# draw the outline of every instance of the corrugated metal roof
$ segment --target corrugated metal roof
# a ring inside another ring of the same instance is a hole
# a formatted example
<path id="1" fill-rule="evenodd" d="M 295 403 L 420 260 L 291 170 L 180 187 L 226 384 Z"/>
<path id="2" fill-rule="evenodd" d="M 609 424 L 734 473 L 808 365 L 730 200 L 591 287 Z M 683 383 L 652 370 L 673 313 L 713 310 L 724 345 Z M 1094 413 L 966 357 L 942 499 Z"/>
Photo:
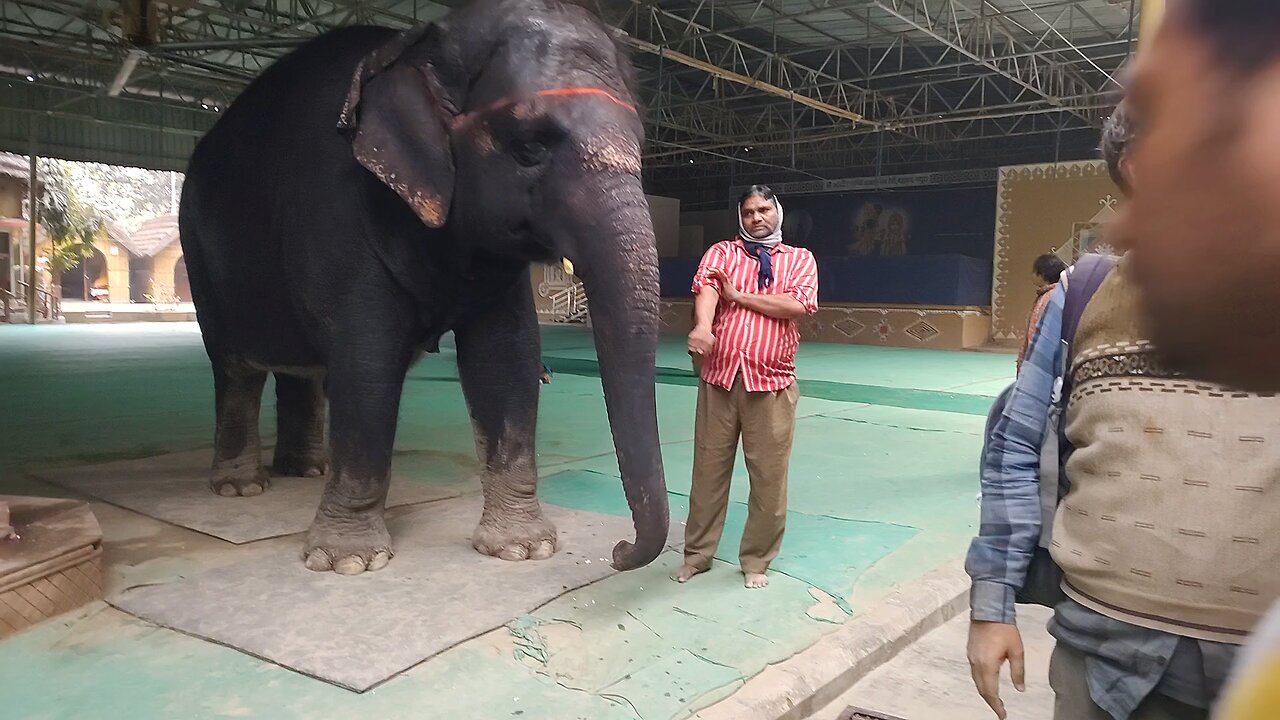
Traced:
<path id="1" fill-rule="evenodd" d="M 183 171 L 198 139 L 213 123 L 218 116 L 190 109 L 137 100 L 85 95 L 74 90 L 0 81 L 0 151 L 29 152 L 33 129 L 39 156 L 168 170 Z"/>

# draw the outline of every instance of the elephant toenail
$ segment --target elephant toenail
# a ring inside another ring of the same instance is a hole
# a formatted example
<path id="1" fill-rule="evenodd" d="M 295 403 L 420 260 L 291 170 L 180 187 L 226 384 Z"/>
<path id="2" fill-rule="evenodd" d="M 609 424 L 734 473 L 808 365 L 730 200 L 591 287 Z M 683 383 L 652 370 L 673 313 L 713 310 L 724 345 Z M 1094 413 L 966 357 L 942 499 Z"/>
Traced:
<path id="1" fill-rule="evenodd" d="M 245 497 L 251 497 L 260 495 L 264 492 L 264 488 L 259 484 L 255 483 L 251 483 L 241 490 L 241 495 Z"/>
<path id="2" fill-rule="evenodd" d="M 230 483 L 223 483 L 218 489 L 219 495 L 225 497 L 234 497 L 238 495 L 238 491 L 234 485 Z"/>
<path id="3" fill-rule="evenodd" d="M 499 556 L 501 559 L 509 561 L 519 561 L 527 559 L 529 555 L 528 549 L 523 545 L 513 545 L 502 550 Z"/>
<path id="4" fill-rule="evenodd" d="M 534 547 L 530 557 L 535 560 L 544 560 L 552 557 L 555 552 L 555 545 L 553 541 L 549 540 L 543 540 Z"/>
<path id="5" fill-rule="evenodd" d="M 311 551 L 306 557 L 305 565 L 309 570 L 321 572 L 330 570 L 332 567 L 332 559 L 329 553 L 322 549 L 318 548 Z"/>
<path id="6" fill-rule="evenodd" d="M 389 550 L 378 550 L 373 556 L 368 567 L 368 571 L 377 571 L 387 566 L 392 556 Z"/>
<path id="7" fill-rule="evenodd" d="M 363 573 L 366 569 L 366 564 L 363 558 L 359 556 L 347 556 L 333 565 L 333 571 L 341 575 L 355 575 Z"/>

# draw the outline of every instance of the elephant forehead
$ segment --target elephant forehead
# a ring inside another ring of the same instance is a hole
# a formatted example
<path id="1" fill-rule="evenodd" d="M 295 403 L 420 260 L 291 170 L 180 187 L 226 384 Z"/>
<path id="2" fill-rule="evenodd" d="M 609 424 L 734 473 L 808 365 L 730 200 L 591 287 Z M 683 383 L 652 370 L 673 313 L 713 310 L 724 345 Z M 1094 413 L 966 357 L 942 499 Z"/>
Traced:
<path id="1" fill-rule="evenodd" d="M 627 174 L 638 174 L 641 169 L 641 153 L 638 144 L 620 129 L 613 129 L 591 136 L 581 142 L 580 148 L 585 165 L 588 169 L 604 172 L 619 172 Z"/>

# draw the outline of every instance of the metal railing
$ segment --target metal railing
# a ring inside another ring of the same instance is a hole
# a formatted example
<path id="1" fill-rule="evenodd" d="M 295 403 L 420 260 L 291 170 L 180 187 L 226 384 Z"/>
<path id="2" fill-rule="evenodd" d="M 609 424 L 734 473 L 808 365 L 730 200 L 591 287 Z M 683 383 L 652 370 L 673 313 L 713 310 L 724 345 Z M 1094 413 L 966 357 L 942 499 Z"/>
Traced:
<path id="1" fill-rule="evenodd" d="M 581 282 L 575 282 L 548 297 L 551 302 L 551 313 L 555 322 L 564 323 L 585 323 L 588 312 L 588 305 L 585 291 Z"/>
<path id="2" fill-rule="evenodd" d="M 27 307 L 26 297 L 29 290 L 29 284 L 23 281 L 17 281 L 17 286 L 21 293 L 20 295 L 8 290 L 0 290 L 0 322 L 12 322 L 14 314 L 20 310 L 30 313 L 31 309 Z M 56 320 L 62 316 L 61 299 L 48 290 L 41 288 L 36 288 L 36 298 L 35 313 L 40 317 L 46 320 Z"/>

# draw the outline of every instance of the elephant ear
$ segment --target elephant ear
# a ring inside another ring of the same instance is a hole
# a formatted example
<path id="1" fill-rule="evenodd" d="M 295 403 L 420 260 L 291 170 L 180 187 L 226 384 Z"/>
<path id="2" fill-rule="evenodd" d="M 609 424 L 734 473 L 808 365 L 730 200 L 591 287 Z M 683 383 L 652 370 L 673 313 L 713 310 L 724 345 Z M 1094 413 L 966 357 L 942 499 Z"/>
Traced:
<path id="1" fill-rule="evenodd" d="M 430 31 L 431 25 L 405 31 L 366 56 L 356 68 L 337 127 L 352 136 L 353 152 L 358 162 L 398 194 L 429 227 L 440 228 L 446 223 L 452 199 L 455 173 L 450 142 L 450 124 L 457 111 L 430 66 L 400 61 L 403 54 Z"/>

